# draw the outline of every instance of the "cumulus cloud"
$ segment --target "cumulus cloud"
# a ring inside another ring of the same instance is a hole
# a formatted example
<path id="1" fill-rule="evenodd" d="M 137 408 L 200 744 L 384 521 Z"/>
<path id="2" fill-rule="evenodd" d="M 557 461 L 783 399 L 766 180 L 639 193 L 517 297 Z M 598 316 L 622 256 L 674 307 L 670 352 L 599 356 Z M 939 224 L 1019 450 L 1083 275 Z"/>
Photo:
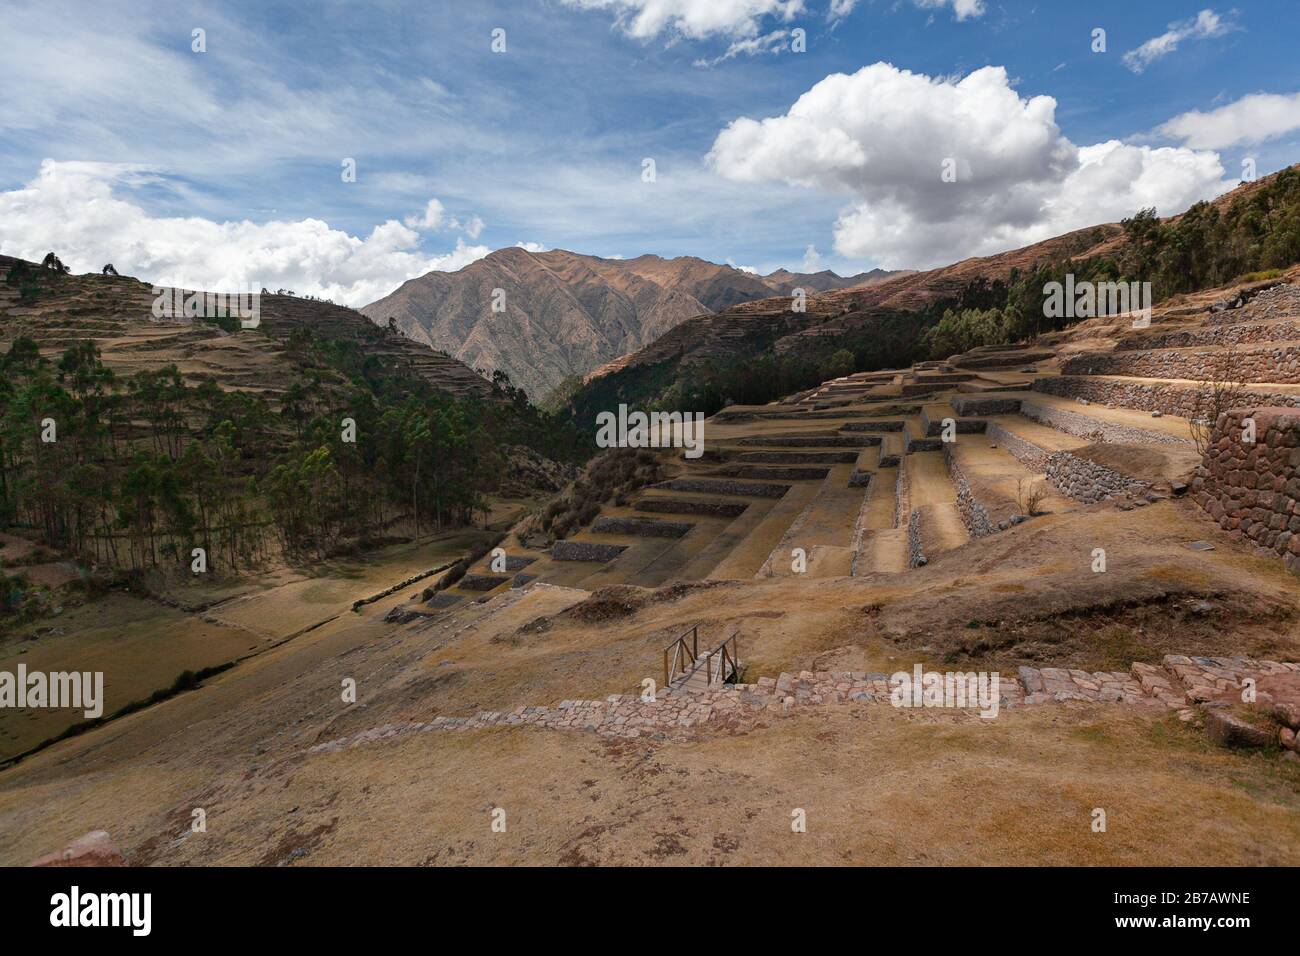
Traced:
<path id="1" fill-rule="evenodd" d="M 1300 92 L 1290 94 L 1251 94 L 1219 108 L 1205 112 L 1190 111 L 1173 118 L 1160 126 L 1156 132 L 1168 137 L 1181 140 L 1188 146 L 1195 148 L 1216 149 L 1262 142 L 1300 129 Z"/>
<path id="2" fill-rule="evenodd" d="M 153 284 L 226 291 L 254 288 L 288 288 L 357 307 L 383 297 L 405 280 L 431 270 L 456 270 L 488 254 L 487 246 L 468 246 L 459 238 L 451 252 L 430 256 L 419 250 L 419 233 L 397 220 L 387 220 L 362 238 L 334 228 L 322 220 L 217 222 L 199 217 L 159 217 L 116 195 L 115 191 L 162 181 L 159 171 L 144 166 L 46 161 L 33 181 L 16 190 L 0 192 L 0 253 L 37 260 L 53 249 L 75 272 L 96 271 L 110 261 L 122 274 L 131 274 Z"/>
<path id="3" fill-rule="evenodd" d="M 786 23 L 805 10 L 804 0 L 562 0 L 566 5 L 577 8 L 612 11 L 621 30 L 629 36 L 639 39 L 651 39 L 665 32 L 678 34 L 696 40 L 719 36 L 739 38 L 758 36 L 762 22 L 769 16 Z"/>
<path id="4" fill-rule="evenodd" d="M 431 198 L 428 202 L 424 211 L 419 215 L 404 218 L 404 223 L 408 228 L 418 230 L 424 229 L 430 230 L 439 228 L 442 224 L 444 216 L 444 208 L 441 202 L 435 198 Z"/>
<path id="5" fill-rule="evenodd" d="M 546 251 L 546 246 L 541 243 L 533 241 L 518 241 L 515 246 L 531 253 L 540 253 Z"/>
<path id="6" fill-rule="evenodd" d="M 1216 38 L 1236 29 L 1236 25 L 1208 8 L 1199 12 L 1195 18 L 1171 23 L 1166 32 L 1146 41 L 1138 47 L 1125 53 L 1123 57 L 1124 64 L 1135 73 L 1142 73 L 1150 63 L 1175 51 L 1183 40 Z"/>
<path id="7" fill-rule="evenodd" d="M 476 215 L 464 220 L 454 217 L 446 218 L 444 205 L 437 198 L 431 198 L 427 203 L 425 208 L 420 214 L 407 217 L 402 221 L 408 228 L 420 231 L 430 231 L 444 228 L 455 231 L 462 231 L 472 239 L 476 239 L 485 227 L 484 221 Z"/>
<path id="8" fill-rule="evenodd" d="M 1231 188 L 1217 154 L 1181 148 L 1155 148 L 1110 142 L 1080 148 L 1064 137 L 1055 121 L 1056 100 L 1047 96 L 1022 97 L 1012 88 L 1003 67 L 985 67 L 962 78 L 931 78 L 878 62 L 851 75 L 831 74 L 802 95 L 784 115 L 758 120 L 740 117 L 719 133 L 707 161 L 722 177 L 739 182 L 778 181 L 851 197 L 834 226 L 834 252 L 849 258 L 869 258 L 888 268 L 934 266 L 970 255 L 992 254 L 1078 228 L 1121 218 L 1149 205 L 1167 214 Z M 945 167 L 955 172 L 956 182 L 942 181 Z"/>

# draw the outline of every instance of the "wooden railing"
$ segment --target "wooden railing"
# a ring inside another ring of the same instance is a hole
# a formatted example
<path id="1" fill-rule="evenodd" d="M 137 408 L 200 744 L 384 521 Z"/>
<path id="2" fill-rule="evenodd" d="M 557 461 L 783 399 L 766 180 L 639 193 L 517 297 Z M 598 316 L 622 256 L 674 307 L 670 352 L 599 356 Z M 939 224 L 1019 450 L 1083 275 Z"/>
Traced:
<path id="1" fill-rule="evenodd" d="M 698 650 L 698 624 L 678 638 L 664 649 L 664 672 L 665 686 L 669 686 L 703 664 L 705 671 L 707 685 L 712 686 L 716 679 L 719 684 L 733 681 L 739 676 L 738 634 L 734 633 L 715 648 L 700 656 Z"/>
<path id="2" fill-rule="evenodd" d="M 664 649 L 664 679 L 666 687 L 694 666 L 698 658 L 698 623 L 678 638 Z"/>
<path id="3" fill-rule="evenodd" d="M 714 681 L 715 666 L 719 684 L 735 680 L 739 673 L 737 633 L 734 633 L 716 648 L 705 655 L 706 676 L 707 684 L 712 687 Z"/>

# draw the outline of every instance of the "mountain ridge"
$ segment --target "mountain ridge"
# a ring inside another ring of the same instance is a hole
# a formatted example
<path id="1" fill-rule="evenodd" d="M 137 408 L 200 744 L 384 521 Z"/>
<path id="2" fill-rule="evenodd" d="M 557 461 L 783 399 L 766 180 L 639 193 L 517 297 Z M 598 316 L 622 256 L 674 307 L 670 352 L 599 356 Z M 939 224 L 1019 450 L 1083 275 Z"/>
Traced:
<path id="1" fill-rule="evenodd" d="M 537 401 L 568 379 L 579 377 L 650 343 L 684 321 L 772 295 L 788 295 L 801 286 L 813 295 L 826 289 L 870 284 L 894 274 L 878 269 L 843 278 L 828 270 L 808 275 L 781 270 L 765 276 L 691 256 L 665 258 L 649 253 L 630 259 L 609 259 L 560 249 L 537 252 L 507 246 L 455 272 L 434 271 L 408 280 L 387 296 L 361 308 L 361 312 L 380 325 L 392 318 L 403 335 L 446 353 L 488 374 L 500 369 Z"/>

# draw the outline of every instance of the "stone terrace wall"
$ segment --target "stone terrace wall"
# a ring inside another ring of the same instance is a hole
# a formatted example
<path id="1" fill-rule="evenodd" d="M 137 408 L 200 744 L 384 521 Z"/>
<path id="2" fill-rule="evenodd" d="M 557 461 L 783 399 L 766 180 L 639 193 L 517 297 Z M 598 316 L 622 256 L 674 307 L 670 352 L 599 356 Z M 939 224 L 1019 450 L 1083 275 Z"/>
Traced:
<path id="1" fill-rule="evenodd" d="M 1148 485 L 1140 481 L 1091 461 L 1066 452 L 1058 452 L 1048 456 L 1044 470 L 1046 479 L 1062 493 L 1075 500 L 1090 504 L 1131 495 L 1138 496 L 1147 493 Z"/>
<path id="2" fill-rule="evenodd" d="M 1121 351 L 1078 355 L 1065 361 L 1061 370 L 1064 375 L 1116 375 L 1201 381 L 1214 376 L 1222 351 L 1190 351 Z M 1300 345 L 1275 346 L 1274 348 L 1238 349 L 1233 358 L 1233 375 L 1243 381 L 1288 384 L 1300 383 Z"/>
<path id="3" fill-rule="evenodd" d="M 1281 556 L 1288 570 L 1300 575 L 1300 412 L 1292 408 L 1265 407 L 1227 411 L 1215 425 L 1210 447 L 1192 485 L 1194 498 L 1223 528 Z M 1243 423 L 1248 417 L 1255 420 L 1256 440 L 1252 445 L 1242 441 Z"/>
<path id="4" fill-rule="evenodd" d="M 907 527 L 908 555 L 908 567 L 915 567 L 923 565 L 928 562 L 923 550 L 921 525 L 922 521 L 921 509 L 913 509 L 910 514 Z"/>
<path id="5" fill-rule="evenodd" d="M 952 445 L 945 445 L 943 452 L 948 472 L 956 492 L 956 501 L 958 512 L 971 538 L 978 538 L 991 535 L 1010 526 L 1010 516 L 1000 519 L 991 516 L 988 507 L 980 501 L 974 493 L 967 478 L 956 459 L 956 455 Z M 1007 511 L 1006 507 L 999 509 L 995 510 Z"/>
<path id="6" fill-rule="evenodd" d="M 1300 321 L 1292 320 L 1261 324 L 1212 325 L 1174 331 L 1149 336 L 1133 335 L 1121 340 L 1116 346 L 1116 351 L 1125 351 L 1206 346 L 1254 344 L 1264 342 L 1289 342 L 1300 341 Z"/>
<path id="7" fill-rule="evenodd" d="M 1035 403 L 1031 400 L 1023 400 L 1019 411 L 1026 417 L 1074 436 L 1122 444 L 1190 444 L 1190 440 L 1160 432 L 1108 422 L 1094 417 L 1046 405 Z"/>
<path id="8" fill-rule="evenodd" d="M 1159 383 L 1155 384 L 1115 381 L 1077 376 L 1061 376 L 1038 379 L 1033 386 L 1034 391 L 1070 398 L 1080 398 L 1103 404 L 1110 403 L 1117 406 L 1190 418 L 1196 414 L 1197 389 L 1193 386 Z M 1300 395 L 1253 390 L 1245 394 L 1243 401 L 1250 405 L 1300 407 Z"/>
<path id="9" fill-rule="evenodd" d="M 1042 448 L 1006 430 L 1000 426 L 990 422 L 986 433 L 988 438 L 996 445 L 1005 449 L 1014 457 L 1033 471 L 1043 471 L 1046 465 L 1047 455 Z"/>
<path id="10" fill-rule="evenodd" d="M 1048 453 L 1038 446 L 990 423 L 988 436 L 1034 472 L 1042 471 L 1047 481 L 1068 497 L 1086 503 L 1094 503 L 1109 499 L 1142 495 L 1149 489 L 1147 484 L 1068 452 Z"/>

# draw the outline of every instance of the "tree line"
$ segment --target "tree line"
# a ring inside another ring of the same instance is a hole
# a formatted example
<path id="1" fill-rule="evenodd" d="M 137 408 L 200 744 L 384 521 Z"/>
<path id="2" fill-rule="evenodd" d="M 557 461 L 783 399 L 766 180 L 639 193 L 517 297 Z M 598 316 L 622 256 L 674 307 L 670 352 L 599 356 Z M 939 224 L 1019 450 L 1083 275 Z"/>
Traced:
<path id="1" fill-rule="evenodd" d="M 194 548 L 201 548 L 208 569 L 244 570 L 275 555 L 315 559 L 402 522 L 417 533 L 468 523 L 488 509 L 488 495 L 499 485 L 509 444 L 523 444 L 573 461 L 586 447 L 571 427 L 532 408 L 503 375 L 496 379 L 492 400 L 458 399 L 399 369 L 385 369 L 356 341 L 325 338 L 307 330 L 295 330 L 286 347 L 298 377 L 274 403 L 255 393 L 225 390 L 212 380 L 189 384 L 174 365 L 121 377 L 106 366 L 92 341 L 78 342 L 54 362 L 41 356 L 36 341 L 22 336 L 0 360 L 0 526 L 35 528 L 47 544 L 96 563 L 132 570 L 192 567 Z"/>

